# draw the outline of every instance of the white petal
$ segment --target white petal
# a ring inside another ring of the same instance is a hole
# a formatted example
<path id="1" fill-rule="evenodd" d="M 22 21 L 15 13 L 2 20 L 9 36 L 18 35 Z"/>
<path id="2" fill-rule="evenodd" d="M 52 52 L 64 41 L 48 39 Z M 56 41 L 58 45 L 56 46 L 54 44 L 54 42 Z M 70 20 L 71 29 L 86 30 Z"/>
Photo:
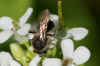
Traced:
<path id="1" fill-rule="evenodd" d="M 13 26 L 12 21 L 13 21 L 10 17 L 4 16 L 5 17 L 1 17 L 0 20 L 0 29 L 8 30 L 12 30 L 10 29 L 13 28 Z"/>
<path id="2" fill-rule="evenodd" d="M 33 9 L 32 8 L 28 8 L 25 14 L 24 13 L 24 17 L 23 15 L 19 20 L 19 25 L 21 26 L 26 23 L 30 16 L 31 16 Z"/>
<path id="3" fill-rule="evenodd" d="M 62 63 L 60 59 L 54 58 L 46 58 L 43 62 L 42 66 L 62 66 Z"/>
<path id="4" fill-rule="evenodd" d="M 25 35 L 28 34 L 29 31 L 31 27 L 30 24 L 25 24 L 22 26 L 21 27 L 21 28 L 16 32 L 21 35 Z"/>
<path id="5" fill-rule="evenodd" d="M 21 66 L 17 61 L 13 60 L 10 64 L 10 66 Z"/>
<path id="6" fill-rule="evenodd" d="M 70 39 L 72 36 L 72 34 L 68 34 L 70 33 L 66 34 L 65 38 L 64 36 L 63 39 Z"/>
<path id="7" fill-rule="evenodd" d="M 23 42 L 28 40 L 29 38 L 26 36 L 18 35 L 20 34 L 16 33 L 13 35 L 15 36 L 15 40 L 16 40 L 22 44 Z"/>
<path id="8" fill-rule="evenodd" d="M 72 40 L 70 39 L 64 39 L 64 41 L 63 39 L 61 43 L 61 47 L 63 54 L 63 55 L 65 59 L 70 58 L 72 58 L 73 53 L 74 49 L 74 45 Z"/>
<path id="9" fill-rule="evenodd" d="M 72 63 L 71 63 L 66 66 L 78 66 Z"/>
<path id="10" fill-rule="evenodd" d="M 58 22 L 58 16 L 53 14 L 51 14 L 50 17 L 51 20 L 57 22 Z"/>
<path id="11" fill-rule="evenodd" d="M 30 33 L 28 35 L 29 39 L 32 39 L 34 36 L 34 34 Z"/>
<path id="12" fill-rule="evenodd" d="M 40 58 L 37 54 L 37 56 L 35 56 L 29 64 L 29 66 L 38 66 L 39 60 L 40 62 L 41 56 Z"/>
<path id="13" fill-rule="evenodd" d="M 13 32 L 11 31 L 2 31 L 4 32 L 0 32 L 0 43 L 2 43 L 6 41 L 12 36 Z"/>
<path id="14" fill-rule="evenodd" d="M 68 36 L 70 34 L 71 34 L 74 40 L 80 40 L 84 39 L 87 35 L 88 34 L 88 30 L 85 28 L 79 27 L 81 28 L 73 28 L 67 31 Z"/>
<path id="15" fill-rule="evenodd" d="M 58 26 L 58 16 L 53 14 L 50 15 L 50 20 L 54 22 L 56 29 Z"/>
<path id="16" fill-rule="evenodd" d="M 79 47 L 75 50 L 75 51 L 73 55 L 74 56 L 73 59 L 74 63 L 78 64 L 76 65 L 82 64 L 88 61 L 90 57 L 90 52 L 86 47 L 82 46 L 81 46 Z"/>
<path id="17" fill-rule="evenodd" d="M 0 66 L 9 66 L 12 60 L 13 60 L 11 56 L 8 52 L 0 52 Z"/>

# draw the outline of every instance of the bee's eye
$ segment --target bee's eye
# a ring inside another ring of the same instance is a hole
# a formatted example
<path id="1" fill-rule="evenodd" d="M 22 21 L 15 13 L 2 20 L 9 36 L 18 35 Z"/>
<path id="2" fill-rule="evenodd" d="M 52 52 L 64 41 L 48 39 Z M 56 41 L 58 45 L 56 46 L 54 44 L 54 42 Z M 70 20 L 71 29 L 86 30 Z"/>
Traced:
<path id="1" fill-rule="evenodd" d="M 47 32 L 48 32 L 54 28 L 55 26 L 53 22 L 51 21 L 49 21 L 47 25 Z"/>

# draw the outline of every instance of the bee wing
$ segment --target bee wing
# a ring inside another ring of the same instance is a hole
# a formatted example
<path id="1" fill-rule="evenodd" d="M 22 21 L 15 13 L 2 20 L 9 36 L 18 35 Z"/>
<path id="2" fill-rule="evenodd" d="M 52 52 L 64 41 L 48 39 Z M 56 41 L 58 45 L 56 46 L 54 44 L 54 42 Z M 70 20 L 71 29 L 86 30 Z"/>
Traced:
<path id="1" fill-rule="evenodd" d="M 34 21 L 32 25 L 34 26 L 31 26 L 31 30 L 30 28 L 29 33 L 37 33 L 38 27 L 37 29 L 38 24 L 35 22 Z"/>
<path id="2" fill-rule="evenodd" d="M 43 21 L 47 16 L 49 19 L 50 13 L 48 9 L 45 9 L 45 10 L 41 12 L 39 18 L 39 22 L 43 22 Z"/>

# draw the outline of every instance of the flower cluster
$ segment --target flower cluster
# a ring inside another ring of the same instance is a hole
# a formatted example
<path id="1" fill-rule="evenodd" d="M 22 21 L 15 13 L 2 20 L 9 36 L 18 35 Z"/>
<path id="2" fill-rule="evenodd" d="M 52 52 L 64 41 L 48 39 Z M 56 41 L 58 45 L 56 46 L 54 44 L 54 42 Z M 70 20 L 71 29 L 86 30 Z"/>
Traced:
<path id="1" fill-rule="evenodd" d="M 14 22 L 14 20 L 7 16 L 4 16 L 0 18 L 0 30 L 1 28 L 2 32 L 0 32 L 0 37 L 3 37 L 1 38 L 0 39 L 0 44 L 5 42 L 7 40 L 13 35 L 14 35 L 15 39 L 19 41 L 20 42 L 24 41 L 22 40 L 26 40 L 29 38 L 25 35 L 27 35 L 31 27 L 31 25 L 26 23 L 28 20 L 28 19 L 32 13 L 33 9 L 32 11 L 32 8 L 28 8 L 28 9 L 24 15 L 25 16 L 22 16 L 19 20 L 19 22 Z"/>
<path id="2" fill-rule="evenodd" d="M 80 46 L 76 49 L 74 49 L 74 44 L 73 40 L 77 40 L 76 41 L 84 39 L 88 33 L 88 30 L 84 28 L 80 27 L 81 28 L 74 28 L 67 30 L 66 35 L 61 42 L 61 47 L 63 55 L 63 62 L 61 59 L 57 58 L 45 58 L 43 61 L 42 66 L 77 66 L 81 64 L 83 64 L 89 60 L 90 56 L 90 51 L 88 50 L 89 49 L 84 46 Z M 40 58 L 37 54 L 37 56 L 33 58 L 34 59 L 30 62 L 29 66 L 33 66 L 31 65 L 35 66 L 38 66 L 39 60 L 40 62 L 41 56 Z"/>
<path id="3" fill-rule="evenodd" d="M 9 39 L 12 35 L 17 42 L 13 43 L 10 44 L 10 47 L 12 55 L 11 57 L 10 53 L 6 52 L 0 52 L 0 66 L 22 66 L 20 65 L 27 66 L 38 66 L 41 61 L 42 58 L 42 66 L 78 66 L 78 65 L 86 63 L 89 59 L 91 54 L 90 53 L 89 49 L 84 46 L 79 46 L 78 48 L 74 49 L 74 41 L 79 41 L 83 39 L 87 36 L 88 32 L 88 30 L 87 29 L 82 27 L 74 28 L 70 29 L 66 31 L 66 36 L 62 38 L 62 40 L 60 45 L 61 51 L 59 52 L 62 52 L 63 58 L 50 58 L 46 56 L 43 58 L 33 52 L 33 48 L 32 47 L 27 40 L 32 39 L 33 35 L 31 35 L 28 33 L 31 27 L 32 26 L 28 23 L 26 23 L 31 15 L 33 10 L 32 8 L 28 8 L 24 15 L 20 18 L 19 18 L 18 22 L 15 21 L 11 18 L 7 16 L 4 16 L 0 18 L 0 37 L 3 37 L 1 38 L 0 39 L 0 44 L 2 44 L 8 40 L 9 40 Z M 51 14 L 50 17 L 50 19 L 54 22 L 56 27 L 58 26 L 58 16 L 53 14 Z M 51 44 L 50 49 L 54 49 L 57 44 L 57 40 L 53 40 L 55 41 L 51 41 L 56 45 L 52 45 Z M 22 43 L 23 43 L 27 49 L 28 50 L 24 50 L 20 45 Z M 12 57 L 13 55 L 14 59 Z M 51 54 L 53 54 L 52 52 Z M 15 59 L 17 60 L 14 60 Z"/>
<path id="4" fill-rule="evenodd" d="M 0 18 L 0 31 L 1 29 L 0 34 L 0 38 L 1 36 L 0 40 L 0 44 L 2 44 L 8 40 L 9 40 L 9 39 L 12 35 L 14 38 L 14 40 L 18 41 L 16 42 L 20 44 L 24 42 L 25 41 L 29 40 L 28 34 L 30 33 L 28 33 L 31 27 L 31 25 L 27 23 L 26 23 L 31 15 L 33 10 L 32 8 L 28 8 L 24 15 L 18 20 L 18 22 L 13 20 L 13 19 L 7 16 L 4 16 Z M 0 66 L 21 66 L 21 64 L 20 64 L 14 60 L 13 59 L 9 53 L 7 52 L 2 52 L 4 51 L 0 52 Z M 22 57 L 21 54 L 24 53 L 22 49 L 19 45 L 14 45 L 17 43 L 13 43 L 13 45 L 11 42 L 11 47 L 13 48 L 10 48 L 13 55 L 13 56 L 16 55 L 17 55 L 17 59 L 15 56 L 16 61 L 19 57 Z M 25 57 L 23 55 L 23 61 Z"/>

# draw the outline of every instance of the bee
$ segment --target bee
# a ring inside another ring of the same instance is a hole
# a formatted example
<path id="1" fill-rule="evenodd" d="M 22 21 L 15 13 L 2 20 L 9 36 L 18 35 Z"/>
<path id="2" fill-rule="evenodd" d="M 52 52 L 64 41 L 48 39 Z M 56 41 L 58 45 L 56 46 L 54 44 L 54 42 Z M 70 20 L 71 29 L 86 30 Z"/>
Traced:
<path id="1" fill-rule="evenodd" d="M 32 39 L 32 45 L 34 49 L 34 53 L 35 52 L 39 54 L 43 54 L 46 53 L 50 44 L 49 45 L 50 41 L 49 43 L 49 37 L 47 36 L 55 36 L 55 33 L 50 33 L 50 32 L 54 27 L 55 26 L 53 22 L 53 21 L 50 20 L 50 13 L 48 9 L 47 9 L 43 11 L 40 17 L 39 23 L 40 22 L 38 26 L 37 31 L 35 35 Z"/>

